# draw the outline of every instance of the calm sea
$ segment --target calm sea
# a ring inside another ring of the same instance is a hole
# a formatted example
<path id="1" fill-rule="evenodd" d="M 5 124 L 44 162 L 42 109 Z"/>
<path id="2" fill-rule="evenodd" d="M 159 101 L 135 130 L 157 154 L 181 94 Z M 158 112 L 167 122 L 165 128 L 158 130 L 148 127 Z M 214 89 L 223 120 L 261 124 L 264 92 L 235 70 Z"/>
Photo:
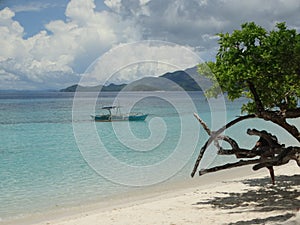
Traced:
<path id="1" fill-rule="evenodd" d="M 208 137 L 193 116 L 195 111 L 211 126 L 219 127 L 225 118 L 231 119 L 240 114 L 240 105 L 246 101 L 242 99 L 233 103 L 216 100 L 207 101 L 201 92 L 183 93 L 179 92 L 143 93 L 124 93 L 121 97 L 114 93 L 104 93 L 95 100 L 94 94 L 88 93 L 81 94 L 74 99 L 74 93 L 44 92 L 0 92 L 0 221 L 4 222 L 34 214 L 42 213 L 53 209 L 70 207 L 91 202 L 100 201 L 104 198 L 118 193 L 134 191 L 136 187 L 143 188 L 170 180 L 190 179 L 190 173 L 199 149 Z M 131 111 L 149 113 L 145 122 L 130 122 L 96 123 L 90 119 L 90 115 L 100 112 L 100 107 L 118 103 L 124 113 Z M 211 153 L 201 167 L 205 167 L 222 162 L 224 158 L 216 157 Z M 252 139 L 246 139 L 243 144 L 250 147 L 253 143 Z M 239 137 L 246 134 L 241 134 L 240 130 L 230 131 Z M 253 124 L 258 125 L 254 120 Z"/>

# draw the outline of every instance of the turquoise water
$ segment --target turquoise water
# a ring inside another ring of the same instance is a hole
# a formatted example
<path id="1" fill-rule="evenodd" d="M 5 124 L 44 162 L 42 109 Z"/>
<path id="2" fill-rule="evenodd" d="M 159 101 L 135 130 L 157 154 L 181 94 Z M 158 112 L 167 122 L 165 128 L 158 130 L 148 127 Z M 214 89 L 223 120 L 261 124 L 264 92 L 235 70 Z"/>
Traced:
<path id="1" fill-rule="evenodd" d="M 191 93 L 187 96 L 177 92 L 156 94 L 127 93 L 116 100 L 116 94 L 112 93 L 102 94 L 93 107 L 97 111 L 101 106 L 116 103 L 123 105 L 122 111 L 138 111 L 150 114 L 145 122 L 134 122 L 94 123 L 90 118 L 90 114 L 96 113 L 89 107 L 93 99 L 88 92 L 78 97 L 81 107 L 74 107 L 73 93 L 21 92 L 0 92 L 0 101 L 0 217 L 2 222 L 15 219 L 61 207 L 62 208 L 74 206 L 85 203 L 99 201 L 105 197 L 128 191 L 135 190 L 133 186 L 145 188 L 149 185 L 155 185 L 170 179 L 189 179 L 189 175 L 199 149 L 208 137 L 193 116 L 195 110 L 211 126 L 211 110 L 205 97 L 199 92 Z M 225 116 L 231 119 L 240 113 L 239 109 L 244 100 L 233 103 L 227 103 L 226 112 L 220 103 L 214 105 L 216 121 Z M 207 158 L 205 167 L 225 159 L 211 157 Z M 253 144 L 250 139 L 243 143 L 249 145 Z M 132 100 L 138 96 L 139 100 L 132 104 Z M 103 156 L 97 151 L 105 149 Z M 131 104 L 134 106 L 130 109 L 125 107 Z M 96 132 L 97 140 L 93 138 Z M 178 144 L 179 138 L 183 143 Z"/>

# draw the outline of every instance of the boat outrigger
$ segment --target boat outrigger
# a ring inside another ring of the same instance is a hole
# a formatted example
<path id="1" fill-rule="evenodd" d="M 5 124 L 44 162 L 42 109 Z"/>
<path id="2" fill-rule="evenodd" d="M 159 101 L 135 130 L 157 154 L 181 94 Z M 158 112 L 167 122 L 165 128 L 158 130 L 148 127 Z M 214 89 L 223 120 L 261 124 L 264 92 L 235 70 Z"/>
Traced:
<path id="1" fill-rule="evenodd" d="M 93 115 L 90 116 L 96 121 L 99 122 L 103 122 L 122 121 L 144 121 L 148 115 L 149 114 L 139 113 L 133 113 L 121 114 L 119 106 L 107 106 L 105 107 L 100 108 L 109 112 L 105 114 Z"/>

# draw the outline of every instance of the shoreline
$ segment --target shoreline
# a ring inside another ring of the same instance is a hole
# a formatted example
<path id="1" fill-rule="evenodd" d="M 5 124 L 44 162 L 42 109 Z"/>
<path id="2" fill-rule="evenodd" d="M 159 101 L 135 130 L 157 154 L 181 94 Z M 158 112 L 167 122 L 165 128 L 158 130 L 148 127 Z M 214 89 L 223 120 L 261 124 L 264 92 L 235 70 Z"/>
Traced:
<path id="1" fill-rule="evenodd" d="M 263 169 L 259 171 L 253 172 L 250 166 L 241 167 L 205 175 L 200 177 L 188 178 L 184 181 L 176 182 L 168 182 L 138 190 L 133 191 L 127 195 L 114 196 L 106 201 L 69 208 L 56 210 L 51 212 L 47 212 L 24 219 L 5 224 L 17 225 L 20 224 L 45 225 L 75 225 L 87 224 L 91 225 L 96 224 L 180 224 L 196 224 L 204 219 L 198 215 L 200 214 L 205 216 L 205 224 L 226 224 L 231 222 L 228 218 L 233 220 L 244 218 L 246 214 L 250 218 L 255 217 L 262 217 L 262 215 L 273 215 L 273 211 L 260 213 L 256 211 L 256 216 L 253 208 L 249 207 L 249 213 L 245 207 L 242 212 L 234 213 L 227 209 L 224 215 L 226 218 L 220 217 L 219 213 L 225 210 L 221 208 L 226 206 L 226 202 L 219 201 L 217 205 L 213 204 L 221 195 L 241 194 L 257 181 L 256 189 L 265 189 L 266 193 L 274 188 L 278 188 L 290 179 L 297 179 L 298 188 L 296 187 L 294 192 L 299 195 L 300 183 L 300 170 L 296 163 L 290 162 L 289 164 L 275 168 L 275 172 L 278 184 L 272 187 L 270 178 L 268 176 L 268 171 Z M 295 200 L 295 208 L 293 212 L 293 203 L 290 204 L 291 208 L 282 217 L 279 210 L 275 209 L 278 219 L 291 217 L 296 213 L 296 209 L 300 207 L 300 195 Z M 226 222 L 218 221 L 218 217 L 229 220 Z M 272 199 L 272 196 L 264 196 L 265 200 Z M 250 202 L 249 205 L 254 204 Z"/>
<path id="2" fill-rule="evenodd" d="M 164 182 L 154 185 L 138 188 L 140 187 L 134 187 L 130 190 L 119 194 L 115 194 L 107 197 L 99 198 L 92 202 L 84 202 L 76 206 L 72 206 L 60 207 L 30 214 L 26 214 L 19 217 L 14 217 L 8 220 L 0 220 L 0 225 L 4 224 L 7 225 L 24 225 L 24 222 L 31 225 L 41 221 L 67 217 L 82 213 L 89 211 L 100 210 L 109 210 L 115 207 L 126 206 L 146 201 L 150 201 L 154 198 L 164 195 L 172 195 L 174 192 L 183 191 L 197 187 L 206 187 L 206 186 L 216 182 L 221 179 L 231 179 L 237 175 L 246 176 L 251 174 L 251 168 L 246 166 L 241 168 L 229 170 L 220 171 L 220 172 L 212 174 L 208 174 L 200 177 L 196 175 L 192 179 L 189 174 L 183 178 L 172 178 Z"/>

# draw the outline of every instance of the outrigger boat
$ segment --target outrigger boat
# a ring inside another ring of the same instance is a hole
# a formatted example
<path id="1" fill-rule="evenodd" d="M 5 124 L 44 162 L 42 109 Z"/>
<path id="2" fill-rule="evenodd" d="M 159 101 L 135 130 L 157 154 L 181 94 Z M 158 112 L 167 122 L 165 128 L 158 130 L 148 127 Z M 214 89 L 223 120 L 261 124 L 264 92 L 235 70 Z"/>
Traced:
<path id="1" fill-rule="evenodd" d="M 109 112 L 105 114 L 93 115 L 90 116 L 96 121 L 99 122 L 103 122 L 122 121 L 144 121 L 148 115 L 149 114 L 139 113 L 135 113 L 121 114 L 119 106 L 107 106 L 105 107 L 100 108 Z"/>

